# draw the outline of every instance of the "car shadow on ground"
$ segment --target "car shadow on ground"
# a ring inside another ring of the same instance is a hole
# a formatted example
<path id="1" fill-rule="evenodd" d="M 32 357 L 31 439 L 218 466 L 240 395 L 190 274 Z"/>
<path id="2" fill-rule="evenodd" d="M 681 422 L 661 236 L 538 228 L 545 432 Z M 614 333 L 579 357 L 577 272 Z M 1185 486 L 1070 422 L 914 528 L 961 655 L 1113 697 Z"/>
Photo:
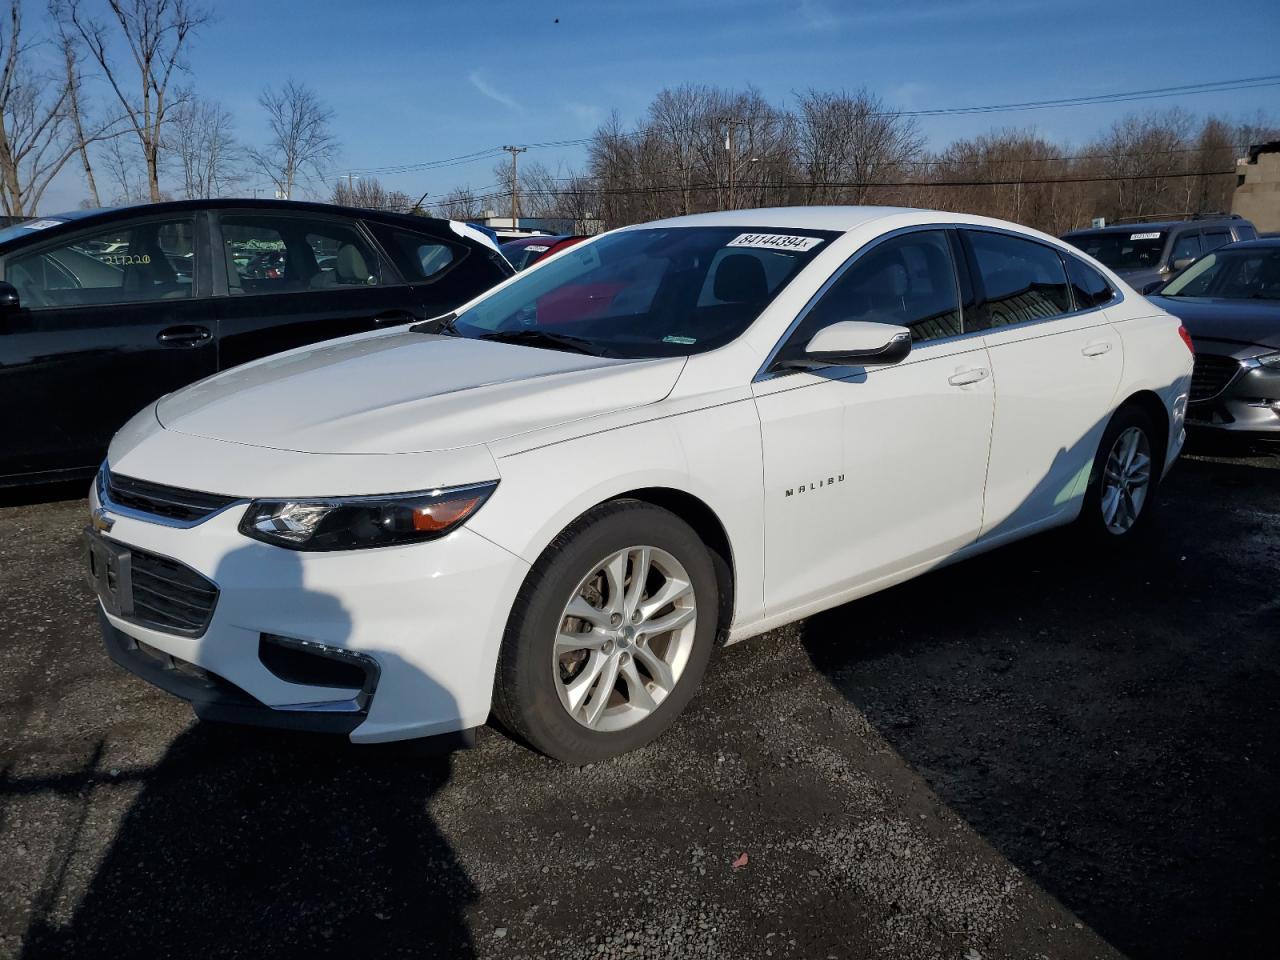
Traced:
<path id="1" fill-rule="evenodd" d="M 1272 906 L 1280 889 L 1274 797 L 1280 796 L 1280 671 L 1280 610 L 1274 578 L 1280 563 L 1274 535 L 1258 537 L 1258 522 L 1280 523 L 1280 468 L 1186 461 L 1169 485 L 1207 505 L 1192 521 L 1167 508 L 1161 523 L 1133 548 L 1105 555 L 1086 549 L 1067 531 L 1042 535 L 811 618 L 802 627 L 809 658 L 946 802 L 1002 854 L 1119 949 L 1137 958 L 1256 956 L 1269 950 Z M 1206 550 L 1203 523 L 1213 523 L 1216 551 Z"/>

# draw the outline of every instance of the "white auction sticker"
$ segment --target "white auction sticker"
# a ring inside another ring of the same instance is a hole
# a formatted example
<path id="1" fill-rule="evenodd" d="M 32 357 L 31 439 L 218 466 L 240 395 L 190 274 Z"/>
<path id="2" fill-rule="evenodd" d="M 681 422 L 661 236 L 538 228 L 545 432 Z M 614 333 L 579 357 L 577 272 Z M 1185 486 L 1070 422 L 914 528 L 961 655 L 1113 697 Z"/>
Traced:
<path id="1" fill-rule="evenodd" d="M 1141 240 L 1152 240 L 1159 239 L 1161 235 L 1159 232 L 1150 232 L 1146 233 L 1142 233 L 1132 234 L 1129 239 L 1132 241 Z"/>
<path id="2" fill-rule="evenodd" d="M 753 248 L 794 251 L 807 251 L 823 242 L 823 238 L 792 235 L 749 233 L 743 233 L 727 244 L 728 247 Z"/>
<path id="3" fill-rule="evenodd" d="M 44 219 L 26 223 L 21 225 L 23 228 L 31 230 L 40 230 L 59 225 L 65 221 L 53 219 Z"/>

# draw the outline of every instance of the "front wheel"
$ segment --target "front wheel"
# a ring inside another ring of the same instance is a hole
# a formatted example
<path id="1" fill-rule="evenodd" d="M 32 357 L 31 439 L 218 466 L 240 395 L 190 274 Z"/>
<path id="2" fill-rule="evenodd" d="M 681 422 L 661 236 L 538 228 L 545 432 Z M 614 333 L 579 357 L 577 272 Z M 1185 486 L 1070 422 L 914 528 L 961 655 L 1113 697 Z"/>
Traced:
<path id="1" fill-rule="evenodd" d="M 593 509 L 562 533 L 534 564 L 514 605 L 500 654 L 494 693 L 494 712 L 508 729 L 551 757 L 578 764 L 614 756 L 646 744 L 669 727 L 695 693 L 713 647 L 717 627 L 718 583 L 712 556 L 694 531 L 671 512 L 639 501 L 618 501 Z"/>
<path id="2" fill-rule="evenodd" d="M 1160 449 L 1150 417 L 1136 407 L 1128 407 L 1117 412 L 1105 431 L 1095 458 L 1079 523 L 1090 534 L 1103 539 L 1130 538 L 1144 527 L 1155 505 L 1155 495 L 1161 471 L 1156 459 Z"/>

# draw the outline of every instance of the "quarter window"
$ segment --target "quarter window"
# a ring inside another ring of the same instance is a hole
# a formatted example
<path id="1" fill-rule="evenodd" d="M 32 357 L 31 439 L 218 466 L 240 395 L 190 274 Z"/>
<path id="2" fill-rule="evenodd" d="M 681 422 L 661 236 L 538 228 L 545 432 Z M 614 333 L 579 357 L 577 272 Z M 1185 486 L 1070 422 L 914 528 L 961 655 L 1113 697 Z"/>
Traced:
<path id="1" fill-rule="evenodd" d="M 353 226 L 333 220 L 298 217 L 247 214 L 223 216 L 220 223 L 229 290 L 232 295 L 294 292 L 378 285 L 381 281 L 377 254 Z"/>
<path id="2" fill-rule="evenodd" d="M 1082 261 L 1069 255 L 1064 255 L 1068 276 L 1074 296 L 1076 309 L 1083 310 L 1102 306 L 1114 299 L 1115 291 L 1103 275 Z"/>
<path id="3" fill-rule="evenodd" d="M 985 293 L 985 301 L 979 313 L 979 325 L 985 329 L 1044 319 L 1070 312 L 1072 308 L 1065 269 L 1057 251 L 1038 242 L 1005 234 L 981 231 L 967 231 Z"/>
<path id="4" fill-rule="evenodd" d="M 5 264 L 5 279 L 17 288 L 21 303 L 32 310 L 186 298 L 192 296 L 194 263 L 194 220 L 184 218 L 133 224 L 85 235 L 31 253 L 14 255 Z"/>
<path id="5" fill-rule="evenodd" d="M 913 342 L 922 342 L 961 334 L 963 327 L 953 261 L 945 233 L 936 230 L 909 233 L 873 246 L 857 258 L 804 317 L 778 357 L 784 360 L 800 356 L 813 336 L 824 327 L 840 321 L 868 321 L 905 326 L 911 330 Z"/>
<path id="6" fill-rule="evenodd" d="M 411 283 L 434 280 L 465 256 L 467 251 L 443 240 L 406 230 L 397 229 L 375 222 L 366 222 L 403 276 Z"/>

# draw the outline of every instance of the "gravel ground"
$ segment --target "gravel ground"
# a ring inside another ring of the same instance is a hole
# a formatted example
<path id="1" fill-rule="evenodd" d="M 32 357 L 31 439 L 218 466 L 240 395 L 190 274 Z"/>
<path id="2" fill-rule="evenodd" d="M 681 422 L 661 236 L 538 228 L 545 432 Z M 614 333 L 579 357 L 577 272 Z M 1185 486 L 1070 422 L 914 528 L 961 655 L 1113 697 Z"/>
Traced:
<path id="1" fill-rule="evenodd" d="M 1164 517 L 1147 541 L 1120 556 L 1089 557 L 1058 533 L 1037 538 L 720 652 L 695 703 L 673 732 L 639 753 L 586 768 L 560 767 L 485 729 L 475 749 L 441 757 L 402 747 L 370 752 L 315 738 L 195 723 L 185 706 L 113 667 L 100 647 L 76 541 L 87 508 L 81 499 L 25 504 L 10 494 L 0 526 L 0 957 L 548 957 L 1040 958 L 1274 956 L 1280 820 L 1280 595 L 1280 455 L 1185 457 L 1160 494 Z"/>

